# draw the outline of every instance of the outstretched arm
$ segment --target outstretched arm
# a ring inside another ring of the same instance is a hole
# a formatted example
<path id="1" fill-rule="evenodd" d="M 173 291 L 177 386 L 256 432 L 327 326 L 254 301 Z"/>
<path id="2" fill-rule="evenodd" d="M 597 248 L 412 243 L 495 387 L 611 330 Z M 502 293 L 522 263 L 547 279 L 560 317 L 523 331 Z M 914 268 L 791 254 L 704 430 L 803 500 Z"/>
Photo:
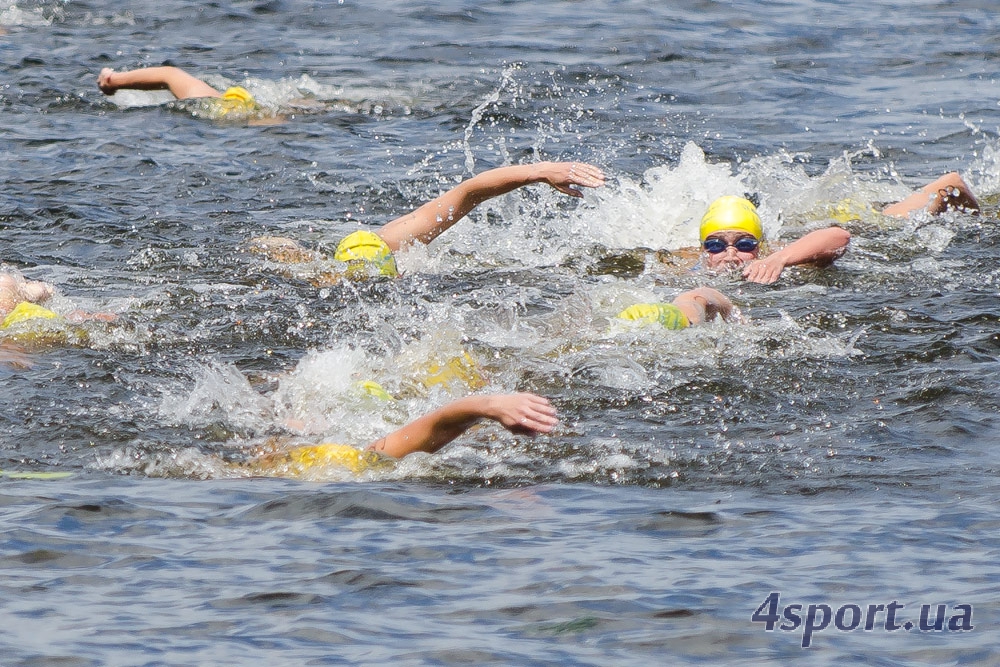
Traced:
<path id="1" fill-rule="evenodd" d="M 713 320 L 716 316 L 720 316 L 724 319 L 730 319 L 734 306 L 730 300 L 720 292 L 712 288 L 706 287 L 701 287 L 684 292 L 676 297 L 672 302 L 676 306 L 683 312 L 692 326 Z"/>
<path id="2" fill-rule="evenodd" d="M 755 260 L 746 265 L 743 270 L 743 277 L 750 282 L 768 284 L 777 281 L 785 267 L 809 263 L 819 266 L 827 266 L 844 254 L 850 240 L 850 232 L 839 227 L 829 227 L 811 232 L 762 259 Z"/>
<path id="3" fill-rule="evenodd" d="M 469 396 L 455 401 L 421 417 L 389 435 L 371 444 L 367 449 L 374 450 L 395 458 L 401 458 L 409 454 L 420 451 L 434 453 L 455 439 L 480 420 L 485 418 L 499 422 L 512 433 L 530 435 L 550 432 L 558 422 L 555 409 L 547 399 L 527 392 L 518 394 Z"/>
<path id="4" fill-rule="evenodd" d="M 110 95 L 121 88 L 147 90 L 169 89 L 174 96 L 179 99 L 202 97 L 220 97 L 221 93 L 199 79 L 176 67 L 168 66 L 161 66 L 121 72 L 116 72 L 108 68 L 103 68 L 98 77 L 98 86 L 103 93 Z"/>
<path id="5" fill-rule="evenodd" d="M 969 187 L 957 172 L 951 172 L 935 180 L 903 200 L 888 206 L 883 210 L 883 214 L 898 217 L 905 217 L 911 213 L 926 208 L 930 214 L 935 215 L 950 209 L 964 209 L 970 212 L 978 212 L 980 208 L 979 203 Z"/>
<path id="6" fill-rule="evenodd" d="M 543 182 L 570 196 L 581 197 L 581 192 L 576 187 L 598 187 L 604 184 L 604 173 L 595 166 L 578 162 L 542 162 L 534 164 L 510 166 L 493 169 L 468 179 L 449 191 L 415 210 L 384 225 L 377 233 L 394 252 L 405 244 L 415 241 L 428 243 L 464 217 L 482 202 L 529 184 Z"/>

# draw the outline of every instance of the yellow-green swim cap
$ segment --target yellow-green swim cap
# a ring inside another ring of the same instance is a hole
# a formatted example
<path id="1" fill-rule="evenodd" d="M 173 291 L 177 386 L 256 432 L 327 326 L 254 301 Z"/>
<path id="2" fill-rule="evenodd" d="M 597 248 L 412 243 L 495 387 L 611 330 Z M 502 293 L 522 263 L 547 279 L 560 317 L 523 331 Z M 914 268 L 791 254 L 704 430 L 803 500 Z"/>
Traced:
<path id="1" fill-rule="evenodd" d="M 338 246 L 335 255 L 335 260 L 348 263 L 348 274 L 353 277 L 358 274 L 363 274 L 370 266 L 377 270 L 377 275 L 392 277 L 399 276 L 393 255 L 386 242 L 376 234 L 368 231 L 355 231 L 343 239 Z"/>
<path id="2" fill-rule="evenodd" d="M 749 233 L 759 240 L 763 238 L 763 230 L 761 221 L 753 203 L 743 197 L 728 195 L 719 198 L 712 202 L 702 218 L 700 225 L 700 238 L 702 242 L 712 233 L 727 230 L 741 230 Z"/>
<path id="3" fill-rule="evenodd" d="M 5 329 L 20 323 L 35 319 L 58 319 L 59 317 L 56 313 L 36 304 L 24 301 L 17 304 L 14 309 L 10 311 L 0 324 L 0 329 Z"/>
<path id="4" fill-rule="evenodd" d="M 617 317 L 625 320 L 651 324 L 658 323 L 670 330 L 680 330 L 690 326 L 689 320 L 676 305 L 669 303 L 644 303 L 631 306 L 620 312 Z"/>
<path id="5" fill-rule="evenodd" d="M 376 452 L 368 450 L 361 450 L 348 445 L 332 443 L 324 443 L 317 445 L 300 446 L 289 450 L 284 456 L 289 465 L 287 472 L 294 474 L 303 474 L 308 470 L 320 467 L 334 466 L 344 468 L 356 474 L 372 468 L 382 467 L 390 461 Z"/>

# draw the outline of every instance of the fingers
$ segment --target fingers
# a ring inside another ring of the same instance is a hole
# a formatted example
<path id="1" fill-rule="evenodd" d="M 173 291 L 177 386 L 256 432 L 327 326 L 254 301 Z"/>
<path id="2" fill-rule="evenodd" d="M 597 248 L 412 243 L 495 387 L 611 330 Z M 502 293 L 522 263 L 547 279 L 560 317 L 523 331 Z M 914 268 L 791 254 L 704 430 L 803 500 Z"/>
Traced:
<path id="1" fill-rule="evenodd" d="M 521 425 L 529 428 L 536 432 L 547 433 L 552 431 L 556 424 L 558 424 L 558 419 L 555 408 L 546 400 L 539 397 L 531 396 L 536 401 L 531 405 L 527 406 L 526 412 L 521 419 Z"/>
<path id="2" fill-rule="evenodd" d="M 557 411 L 547 399 L 533 394 L 521 393 L 496 398 L 503 403 L 499 420 L 503 426 L 514 433 L 532 435 L 538 433 L 549 433 L 558 423 Z"/>
<path id="3" fill-rule="evenodd" d="M 98 78 L 98 86 L 101 91 L 107 94 L 114 92 L 115 88 L 111 85 L 110 80 L 114 72 L 111 68 L 103 68 L 100 72 Z"/>
<path id="4" fill-rule="evenodd" d="M 588 163 L 572 162 L 567 164 L 569 168 L 568 175 L 568 183 L 588 187 L 601 187 L 605 182 L 605 175 L 601 169 Z"/>
<path id="5" fill-rule="evenodd" d="M 589 187 L 594 188 L 604 186 L 605 178 L 603 171 L 596 166 L 580 162 L 565 162 L 563 163 L 552 163 L 552 175 L 546 179 L 548 183 L 561 192 L 574 197 L 583 197 L 582 193 L 576 188 L 583 187 Z"/>
<path id="6" fill-rule="evenodd" d="M 770 266 L 766 262 L 756 261 L 749 264 L 743 271 L 743 275 L 744 279 L 750 282 L 761 284 L 770 284 L 776 282 L 780 276 L 782 270 L 778 267 Z"/>

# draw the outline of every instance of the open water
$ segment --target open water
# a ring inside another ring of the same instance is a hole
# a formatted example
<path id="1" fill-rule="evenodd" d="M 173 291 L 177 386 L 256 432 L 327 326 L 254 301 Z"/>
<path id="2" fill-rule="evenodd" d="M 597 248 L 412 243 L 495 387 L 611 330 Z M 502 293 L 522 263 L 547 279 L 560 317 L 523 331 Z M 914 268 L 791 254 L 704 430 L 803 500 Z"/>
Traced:
<path id="1" fill-rule="evenodd" d="M 56 479 L 0 478 L 0 664 L 18 665 L 612 664 L 997 665 L 1000 586 L 1000 322 L 997 201 L 1000 196 L 1000 16 L 993 1 L 619 1 L 475 2 L 0 0 L 0 175 L 0 262 L 58 287 L 57 307 L 116 312 L 119 321 L 72 332 L 67 345 L 32 347 L 20 363 L 0 365 L 0 468 L 9 473 L 71 473 Z M 470 389 L 459 381 L 421 388 L 420 373 L 467 353 L 487 381 L 483 391 L 528 390 L 552 397 L 563 419 L 554 435 L 527 441 L 487 425 L 439 452 L 356 477 L 332 470 L 309 480 L 249 478 L 233 466 L 291 418 L 308 421 L 327 438 L 362 445 Z M 244 250 L 257 234 L 282 234 L 329 251 L 348 230 L 384 223 L 482 169 L 540 159 L 586 160 L 607 170 L 609 185 L 574 201 L 542 186 L 523 189 L 481 207 L 430 246 L 401 254 L 398 282 L 320 286 Z M 781 240 L 853 215 L 851 251 L 830 270 L 791 270 L 772 287 L 672 270 L 653 253 L 689 245 L 706 202 L 731 192 L 756 192 L 769 236 Z M 263 126 L 204 119 L 197 107 L 145 91 L 105 97 L 95 88 L 98 71 L 164 64 L 182 66 L 216 86 L 244 85 L 285 122 Z M 608 318 L 630 302 L 664 299 L 700 283 L 731 294 L 747 321 L 675 332 L 608 329 Z M 981 197 L 985 213 L 888 222 L 870 211 L 949 169 L 960 171 Z M 845 613 L 811 636 L 750 620 L 773 591 L 785 605 Z M 358 378 L 378 380 L 398 401 L 372 401 L 354 390 Z M 946 605 L 944 629 L 920 632 L 919 608 Z M 849 632 L 855 611 L 901 604 L 893 631 L 884 611 Z"/>

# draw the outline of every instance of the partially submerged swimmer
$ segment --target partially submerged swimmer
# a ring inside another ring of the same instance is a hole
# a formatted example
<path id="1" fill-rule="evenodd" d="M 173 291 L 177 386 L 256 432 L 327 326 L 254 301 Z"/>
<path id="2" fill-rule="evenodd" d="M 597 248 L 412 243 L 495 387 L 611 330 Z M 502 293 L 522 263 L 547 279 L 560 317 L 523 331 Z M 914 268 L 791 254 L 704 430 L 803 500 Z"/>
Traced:
<path id="1" fill-rule="evenodd" d="M 351 233 L 340 242 L 334 257 L 336 261 L 346 263 L 346 270 L 326 269 L 313 274 L 310 282 L 317 285 L 329 284 L 344 278 L 359 278 L 379 276 L 396 277 L 398 273 L 393 253 L 412 243 L 428 244 L 484 202 L 530 184 L 544 183 L 569 196 L 582 197 L 581 187 L 597 188 L 604 184 L 605 176 L 597 166 L 578 162 L 539 162 L 531 164 L 500 167 L 476 175 L 413 211 L 391 221 L 374 231 L 361 230 Z M 305 248 L 295 241 L 284 237 L 260 237 L 251 241 L 249 250 L 262 254 L 275 261 L 289 264 L 321 262 L 326 259 L 321 253 Z"/>
<path id="2" fill-rule="evenodd" d="M 668 303 L 648 303 L 636 304 L 625 309 L 617 315 L 617 319 L 648 324 L 658 324 L 669 330 L 678 330 L 712 321 L 717 317 L 727 320 L 733 319 L 737 312 L 735 306 L 727 297 L 717 290 L 707 287 L 701 287 L 683 292 Z"/>
<path id="3" fill-rule="evenodd" d="M 411 422 L 394 432 L 372 443 L 362 450 L 345 444 L 325 443 L 284 448 L 262 453 L 239 467 L 256 476 L 301 477 L 322 468 L 333 466 L 357 473 L 391 464 L 392 460 L 396 460 L 417 452 L 434 453 L 460 436 L 477 423 L 484 419 L 496 421 L 513 434 L 532 436 L 551 432 L 558 422 L 556 410 L 546 398 L 528 393 L 497 395 L 472 395 L 453 401 Z"/>
<path id="4" fill-rule="evenodd" d="M 701 220 L 699 232 L 703 265 L 710 270 L 739 272 L 746 281 L 767 284 L 777 281 L 786 267 L 807 264 L 820 267 L 829 266 L 846 252 L 852 235 L 838 225 L 816 230 L 768 254 L 763 253 L 765 244 L 762 224 L 755 205 L 744 197 L 728 195 L 713 201 Z M 981 206 L 971 189 L 957 172 L 951 172 L 936 179 L 902 200 L 888 205 L 879 211 L 865 206 L 871 212 L 893 217 L 906 217 L 921 210 L 934 216 L 953 210 L 977 215 Z M 837 219 L 847 221 L 856 217 L 848 211 L 838 211 Z M 683 251 L 675 254 L 684 262 L 687 254 Z M 664 261 L 677 262 L 673 255 L 666 255 Z"/>
<path id="5" fill-rule="evenodd" d="M 118 318 L 114 313 L 92 313 L 81 310 L 72 310 L 63 316 L 41 305 L 51 300 L 55 293 L 54 287 L 42 281 L 27 280 L 16 271 L 0 272 L 0 338 L 10 341 L 37 344 L 45 344 L 62 341 L 68 335 L 67 323 L 78 323 L 93 320 L 109 322 Z"/>
<path id="6" fill-rule="evenodd" d="M 238 86 L 233 86 L 221 92 L 199 79 L 179 68 L 171 66 L 160 66 L 117 72 L 109 68 L 102 69 L 98 77 L 98 87 L 105 95 L 112 95 L 119 89 L 154 90 L 169 90 L 178 100 L 195 99 L 206 99 L 205 114 L 216 121 L 228 117 L 248 118 L 254 116 L 264 117 L 262 108 L 245 88 Z"/>
<path id="7" fill-rule="evenodd" d="M 850 234 L 847 230 L 834 226 L 814 231 L 762 257 L 763 227 L 755 205 L 746 198 L 730 195 L 715 200 L 709 207 L 701 220 L 699 232 L 705 266 L 711 270 L 737 270 L 749 282 L 769 284 L 777 281 L 786 267 L 806 264 L 822 267 L 830 265 L 845 252 L 850 240 Z"/>

